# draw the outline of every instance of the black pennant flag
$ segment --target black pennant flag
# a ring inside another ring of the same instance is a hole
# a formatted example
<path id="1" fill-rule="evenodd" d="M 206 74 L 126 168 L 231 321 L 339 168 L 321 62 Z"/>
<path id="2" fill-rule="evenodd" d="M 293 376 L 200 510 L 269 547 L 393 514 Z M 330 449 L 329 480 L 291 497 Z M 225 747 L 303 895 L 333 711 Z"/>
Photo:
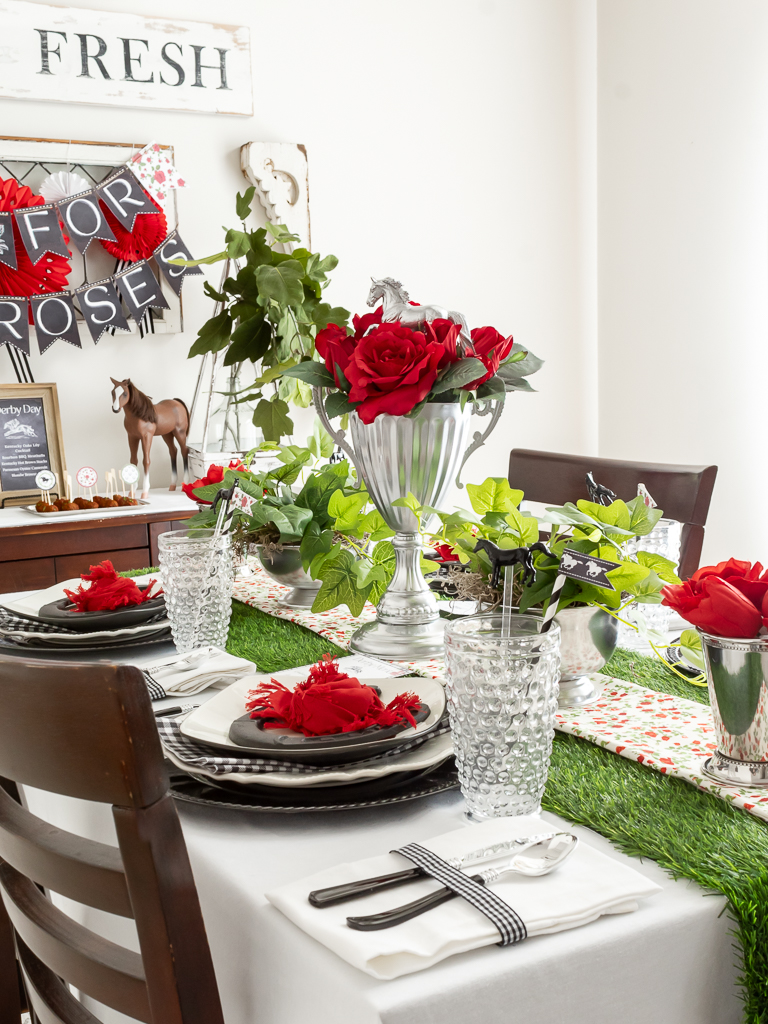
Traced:
<path id="1" fill-rule="evenodd" d="M 130 269 L 115 277 L 115 283 L 131 315 L 138 324 L 140 322 L 148 306 L 169 309 L 168 303 L 162 295 L 160 286 L 146 261 L 141 261 L 132 265 Z"/>
<path id="2" fill-rule="evenodd" d="M 95 344 L 99 341 L 104 332 L 111 328 L 130 332 L 130 327 L 122 311 L 121 303 L 112 279 L 106 279 L 91 285 L 85 285 L 75 291 L 82 313 Z"/>
<path id="3" fill-rule="evenodd" d="M 124 169 L 100 185 L 96 191 L 98 195 L 109 207 L 120 222 L 128 231 L 132 231 L 137 214 L 156 214 L 160 212 L 133 174 L 128 169 Z"/>
<path id="4" fill-rule="evenodd" d="M 61 216 L 71 240 L 80 253 L 84 253 L 90 243 L 94 238 L 116 242 L 116 238 L 105 218 L 100 207 L 98 199 L 93 192 L 87 192 L 57 204 Z"/>
<path id="5" fill-rule="evenodd" d="M 168 260 L 192 260 L 193 258 L 178 233 L 174 231 L 168 237 L 153 253 L 154 257 L 159 268 L 176 294 L 180 295 L 185 276 L 199 275 L 203 273 L 200 267 L 186 267 L 169 264 Z"/>
<path id="6" fill-rule="evenodd" d="M 616 589 L 608 578 L 606 574 L 613 569 L 619 568 L 621 563 L 611 561 L 571 549 L 565 548 L 562 555 L 558 573 L 581 582 L 586 582 L 603 589 L 612 590 Z"/>
<path id="7" fill-rule="evenodd" d="M 71 255 L 66 245 L 59 221 L 58 212 L 53 204 L 14 210 L 14 214 L 24 246 L 32 263 L 36 265 L 46 252 L 58 254 L 67 258 Z"/>
<path id="8" fill-rule="evenodd" d="M 27 299 L 20 297 L 8 297 L 0 296 L 0 345 L 12 345 L 29 356 L 30 352 L 28 310 Z"/>
<path id="9" fill-rule="evenodd" d="M 56 340 L 63 340 L 76 347 L 81 348 L 75 310 L 71 293 L 67 292 L 61 292 L 48 295 L 31 297 L 32 308 L 40 352 L 42 355 Z"/>
<path id="10" fill-rule="evenodd" d="M 13 270 L 17 270 L 17 262 L 13 228 L 12 214 L 8 211 L 4 212 L 0 212 L 0 262 Z"/>

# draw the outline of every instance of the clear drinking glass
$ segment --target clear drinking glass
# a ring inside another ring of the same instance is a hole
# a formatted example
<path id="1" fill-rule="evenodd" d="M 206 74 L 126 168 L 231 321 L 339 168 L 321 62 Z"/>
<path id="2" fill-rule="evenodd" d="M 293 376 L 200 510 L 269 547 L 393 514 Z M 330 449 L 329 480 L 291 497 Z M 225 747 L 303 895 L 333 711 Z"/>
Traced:
<path id="1" fill-rule="evenodd" d="M 539 632 L 542 620 L 535 615 L 512 614 L 508 630 L 503 630 L 501 612 L 470 616 L 451 623 L 445 632 L 445 657 L 448 707 L 461 789 L 466 801 L 468 818 L 475 820 L 537 812 L 546 782 L 554 732 L 560 662 L 560 629 L 556 621 L 544 635 Z"/>
<path id="2" fill-rule="evenodd" d="M 672 561 L 677 569 L 679 565 L 681 541 L 682 525 L 679 521 L 661 518 L 651 533 L 637 539 L 636 549 L 658 554 Z M 661 604 L 632 604 L 626 609 L 625 616 L 631 621 L 636 621 L 635 612 L 640 611 L 647 626 L 662 633 L 666 633 L 669 629 L 671 609 Z M 620 624 L 618 645 L 628 648 L 645 648 L 645 642 L 633 628 Z"/>
<path id="3" fill-rule="evenodd" d="M 203 646 L 211 645 L 225 648 L 231 614 L 232 589 L 234 576 L 230 534 L 222 533 L 214 542 L 214 529 L 184 529 L 161 534 L 158 539 L 160 568 L 166 605 L 174 642 L 179 652 L 184 653 Z"/>

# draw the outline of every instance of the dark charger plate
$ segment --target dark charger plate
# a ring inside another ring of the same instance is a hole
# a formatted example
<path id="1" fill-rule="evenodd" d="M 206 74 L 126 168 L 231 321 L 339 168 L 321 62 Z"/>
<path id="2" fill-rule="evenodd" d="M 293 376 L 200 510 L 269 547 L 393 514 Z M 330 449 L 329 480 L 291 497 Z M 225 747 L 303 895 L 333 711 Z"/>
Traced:
<path id="1" fill-rule="evenodd" d="M 131 627 L 145 622 L 165 613 L 165 599 L 162 595 L 138 605 L 125 606 L 114 610 L 101 612 L 76 612 L 70 599 L 64 598 L 41 607 L 37 617 L 40 621 L 80 632 L 90 632 Z"/>
<path id="2" fill-rule="evenodd" d="M 412 772 L 394 773 L 383 778 L 344 786 L 300 788 L 275 788 L 256 784 L 242 785 L 221 779 L 216 781 L 191 777 L 178 771 L 171 775 L 170 788 L 175 799 L 187 803 L 256 812 L 298 813 L 357 809 L 401 803 L 458 788 L 458 779 L 453 756 L 438 765 Z"/>
<path id="3" fill-rule="evenodd" d="M 373 726 L 367 729 L 354 732 L 308 737 L 295 731 L 283 729 L 265 729 L 262 720 L 254 719 L 247 713 L 231 723 L 229 739 L 243 749 L 260 756 L 322 766 L 347 763 L 353 760 L 362 760 L 382 753 L 392 746 L 391 740 L 411 726 L 399 724 L 388 727 Z M 417 723 L 423 722 L 430 715 L 430 707 L 422 702 L 413 716 Z M 437 720 L 432 727 L 439 725 Z"/>

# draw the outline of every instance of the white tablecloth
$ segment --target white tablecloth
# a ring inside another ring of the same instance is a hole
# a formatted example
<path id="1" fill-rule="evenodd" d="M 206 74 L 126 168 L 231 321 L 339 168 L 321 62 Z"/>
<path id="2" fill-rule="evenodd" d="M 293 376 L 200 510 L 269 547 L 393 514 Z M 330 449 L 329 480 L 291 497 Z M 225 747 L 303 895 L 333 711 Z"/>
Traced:
<path id="1" fill-rule="evenodd" d="M 653 862 L 626 858 L 601 837 L 585 829 L 574 828 L 582 840 L 629 864 L 664 888 L 633 913 L 603 918 L 585 927 L 536 938 L 505 949 L 494 946 L 453 957 L 427 970 L 382 983 L 356 970 L 300 930 L 264 899 L 265 891 L 340 862 L 364 858 L 455 829 L 463 823 L 461 795 L 452 792 L 392 807 L 335 813 L 265 814 L 178 804 L 220 988 L 226 1024 L 617 1024 L 738 1024 L 742 1018 L 731 920 L 724 911 L 725 898 L 707 894 L 693 883 L 673 880 Z M 72 832 L 116 844 L 110 808 L 26 789 L 27 804 L 34 813 Z M 55 898 L 92 930 L 137 949 L 132 922 Z M 165 651 L 155 646 L 132 660 L 145 662 Z M 99 1010 L 108 1022 L 127 1022 L 129 1018 Z M 561 827 L 570 824 L 547 813 L 544 818 Z M 209 690 L 195 696 L 195 704 L 218 691 Z M 398 904 L 404 890 L 393 890 L 393 906 Z M 176 697 L 154 706 L 178 704 Z"/>
<path id="2" fill-rule="evenodd" d="M 495 946 L 454 957 L 429 970 L 381 983 L 354 969 L 298 929 L 263 898 L 266 890 L 341 861 L 365 857 L 454 829 L 462 824 L 462 800 L 455 792 L 400 806 L 342 813 L 285 815 L 249 813 L 180 805 L 180 813 L 211 946 L 227 1024 L 519 1024 L 736 1024 L 741 1020 L 730 922 L 720 896 L 708 896 L 694 884 L 672 880 L 653 863 L 626 858 L 636 869 L 663 886 L 663 892 L 647 900 L 632 914 L 603 918 L 587 926 L 502 949 Z M 62 826 L 104 841 L 115 841 L 109 808 L 27 790 L 30 809 Z M 131 942 L 132 923 L 78 906 L 78 920 L 118 941 Z M 584 841 L 621 859 L 604 839 L 584 829 L 575 829 Z M 563 826 L 562 819 L 546 813 L 545 819 Z M 393 906 L 401 895 L 393 892 Z"/>

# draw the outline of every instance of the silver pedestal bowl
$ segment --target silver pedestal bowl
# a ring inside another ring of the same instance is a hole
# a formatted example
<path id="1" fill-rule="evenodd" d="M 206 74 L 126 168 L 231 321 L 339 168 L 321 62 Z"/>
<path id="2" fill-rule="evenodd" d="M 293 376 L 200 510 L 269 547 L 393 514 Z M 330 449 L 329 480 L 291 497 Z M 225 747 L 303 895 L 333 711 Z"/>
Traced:
<path id="1" fill-rule="evenodd" d="M 274 581 L 292 588 L 289 594 L 279 600 L 281 606 L 293 608 L 310 608 L 321 586 L 321 581 L 312 580 L 303 568 L 299 546 L 284 546 L 282 551 L 271 549 L 268 553 L 264 551 L 263 545 L 254 545 L 262 568 Z"/>
<path id="2" fill-rule="evenodd" d="M 560 692 L 558 702 L 559 707 L 581 707 L 592 703 L 600 697 L 604 684 L 593 678 L 593 674 L 603 668 L 616 649 L 618 638 L 618 621 L 602 610 L 592 606 L 578 607 L 570 606 L 557 613 L 556 620 L 561 626 L 561 663 Z"/>

